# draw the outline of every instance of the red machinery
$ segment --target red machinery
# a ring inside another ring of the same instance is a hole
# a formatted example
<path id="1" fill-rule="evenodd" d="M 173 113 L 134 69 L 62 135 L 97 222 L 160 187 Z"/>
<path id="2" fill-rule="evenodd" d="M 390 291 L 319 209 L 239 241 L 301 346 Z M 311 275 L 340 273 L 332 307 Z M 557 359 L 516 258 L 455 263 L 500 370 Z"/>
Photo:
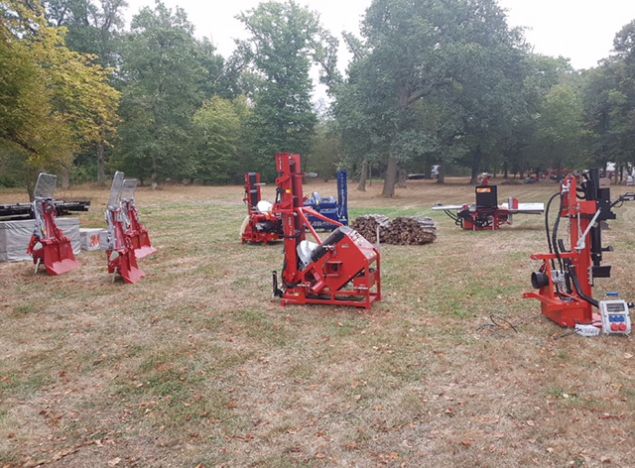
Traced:
<path id="1" fill-rule="evenodd" d="M 124 179 L 121 197 L 121 207 L 127 221 L 127 236 L 130 237 L 136 258 L 141 259 L 153 254 L 158 250 L 152 246 L 148 232 L 144 225 L 140 221 L 139 211 L 136 206 L 135 193 L 138 183 L 137 179 Z"/>
<path id="2" fill-rule="evenodd" d="M 607 308 L 609 312 L 619 303 L 623 303 L 622 308 L 629 309 L 624 301 L 598 301 L 593 298 L 592 289 L 596 278 L 610 278 L 611 266 L 601 266 L 603 252 L 612 251 L 610 247 L 602 247 L 601 222 L 617 218 L 611 210 L 618 204 L 635 198 L 634 194 L 623 195 L 613 204 L 610 200 L 610 188 L 604 185 L 599 176 L 599 171 L 595 169 L 586 173 L 580 178 L 573 175 L 567 176 L 562 183 L 560 192 L 555 194 L 549 201 L 546 212 L 547 239 L 550 253 L 532 255 L 531 259 L 543 261 L 539 271 L 532 273 L 531 281 L 533 286 L 538 292 L 525 293 L 522 297 L 540 300 L 543 315 L 565 328 L 592 324 L 599 326 L 600 318 L 598 314 L 594 314 L 593 307 L 598 307 L 604 316 Z M 567 219 L 569 223 L 569 250 L 565 248 L 564 241 L 558 237 L 561 219 Z M 559 212 L 551 233 L 549 227 L 549 211 L 551 204 L 559 196 L 560 202 Z M 617 325 L 618 328 L 623 326 L 626 332 L 626 323 Z"/>
<path id="3" fill-rule="evenodd" d="M 381 300 L 380 254 L 374 246 L 354 230 L 324 216 L 309 207 L 305 207 L 302 185 L 301 157 L 297 154 L 280 153 L 276 155 L 277 180 L 277 197 L 273 213 L 280 216 L 282 221 L 284 242 L 284 264 L 281 277 L 283 288 L 279 290 L 277 272 L 273 271 L 273 284 L 274 296 L 281 297 L 283 305 L 294 304 L 302 305 L 311 304 L 337 305 L 370 308 L 375 301 Z M 322 241 L 308 220 L 309 215 L 326 222 L 339 226 L 326 240 Z M 315 239 L 316 243 L 309 242 L 306 238 L 307 228 Z"/>
<path id="4" fill-rule="evenodd" d="M 27 249 L 28 253 L 32 255 L 36 273 L 43 262 L 49 275 L 60 275 L 80 267 L 75 258 L 70 240 L 66 237 L 56 224 L 56 206 L 53 197 L 56 186 L 57 176 L 40 172 L 36 185 L 34 193 L 33 212 L 35 216 L 35 228 Z"/>
<path id="5" fill-rule="evenodd" d="M 262 200 L 261 189 L 261 178 L 260 173 L 250 172 L 245 175 L 245 192 L 244 201 L 247 205 L 248 213 L 241 228 L 241 239 L 243 243 L 262 244 L 267 244 L 281 240 L 282 236 L 282 226 L 280 217 L 272 212 L 272 206 L 269 202 Z"/>
<path id="6" fill-rule="evenodd" d="M 506 224 L 511 226 L 514 214 L 541 214 L 544 210 L 544 203 L 519 203 L 516 198 L 509 198 L 507 203 L 498 204 L 497 185 L 489 185 L 487 177 L 482 184 L 475 188 L 476 203 L 472 205 L 444 205 L 432 207 L 436 211 L 444 211 L 457 225 L 466 230 L 476 231 L 485 230 L 497 230 Z"/>
<path id="7" fill-rule="evenodd" d="M 111 193 L 106 213 L 106 219 L 108 227 L 103 246 L 106 251 L 108 266 L 108 272 L 114 275 L 118 274 L 127 283 L 133 284 L 139 281 L 145 276 L 142 270 L 138 266 L 134 248 L 133 238 L 130 234 L 127 224 L 127 215 L 122 206 L 121 198 L 124 186 L 124 172 L 117 171 L 114 176 L 111 189 Z"/>

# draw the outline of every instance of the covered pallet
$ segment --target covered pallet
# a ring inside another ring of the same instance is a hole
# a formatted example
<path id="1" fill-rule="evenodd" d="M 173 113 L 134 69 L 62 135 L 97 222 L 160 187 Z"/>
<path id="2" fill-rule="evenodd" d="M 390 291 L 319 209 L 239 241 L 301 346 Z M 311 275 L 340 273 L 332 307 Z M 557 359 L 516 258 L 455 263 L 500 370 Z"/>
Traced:
<path id="1" fill-rule="evenodd" d="M 35 220 L 8 221 L 0 221 L 0 262 L 32 261 L 32 256 L 27 253 L 27 248 L 35 227 Z M 73 251 L 75 255 L 79 254 L 81 249 L 80 236 L 80 221 L 76 218 L 57 218 L 56 223 L 63 232 L 71 241 Z"/>

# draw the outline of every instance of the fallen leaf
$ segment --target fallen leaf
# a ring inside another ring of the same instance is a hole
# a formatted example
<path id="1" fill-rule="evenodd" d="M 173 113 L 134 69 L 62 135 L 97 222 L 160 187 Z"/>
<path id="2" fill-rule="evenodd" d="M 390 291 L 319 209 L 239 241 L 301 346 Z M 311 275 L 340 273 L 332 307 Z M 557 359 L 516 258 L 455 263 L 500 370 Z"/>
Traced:
<path id="1" fill-rule="evenodd" d="M 115 457 L 117 458 L 112 459 L 107 462 L 108 465 L 112 467 L 116 466 L 121 462 L 121 458 L 119 457 Z"/>

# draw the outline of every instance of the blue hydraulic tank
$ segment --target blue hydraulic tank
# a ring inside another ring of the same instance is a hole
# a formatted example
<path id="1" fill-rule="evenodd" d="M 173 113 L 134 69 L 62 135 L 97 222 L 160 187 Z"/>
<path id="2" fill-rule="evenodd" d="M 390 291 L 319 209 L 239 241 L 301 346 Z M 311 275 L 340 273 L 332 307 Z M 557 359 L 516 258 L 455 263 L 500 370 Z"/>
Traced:
<path id="1" fill-rule="evenodd" d="M 322 198 L 319 193 L 314 192 L 311 197 L 305 202 L 305 206 L 309 206 L 322 215 L 346 225 L 349 223 L 347 197 L 347 172 L 343 170 L 337 172 L 337 198 L 333 197 L 328 197 Z M 313 217 L 309 217 L 309 221 L 316 230 L 332 231 L 337 227 L 326 222 Z"/>

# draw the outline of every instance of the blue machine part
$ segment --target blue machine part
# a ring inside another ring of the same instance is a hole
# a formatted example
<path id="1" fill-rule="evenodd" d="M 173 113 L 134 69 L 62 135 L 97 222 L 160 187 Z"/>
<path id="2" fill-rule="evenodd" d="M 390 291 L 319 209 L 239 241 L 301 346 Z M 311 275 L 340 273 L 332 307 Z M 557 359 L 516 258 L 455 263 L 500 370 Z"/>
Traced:
<path id="1" fill-rule="evenodd" d="M 319 193 L 314 192 L 311 197 L 305 202 L 305 206 L 311 207 L 316 211 L 332 220 L 337 221 L 345 225 L 349 224 L 347 197 L 347 171 L 337 171 L 337 198 L 333 197 L 321 197 Z M 309 221 L 316 230 L 331 231 L 338 227 L 314 217 L 309 216 Z"/>

